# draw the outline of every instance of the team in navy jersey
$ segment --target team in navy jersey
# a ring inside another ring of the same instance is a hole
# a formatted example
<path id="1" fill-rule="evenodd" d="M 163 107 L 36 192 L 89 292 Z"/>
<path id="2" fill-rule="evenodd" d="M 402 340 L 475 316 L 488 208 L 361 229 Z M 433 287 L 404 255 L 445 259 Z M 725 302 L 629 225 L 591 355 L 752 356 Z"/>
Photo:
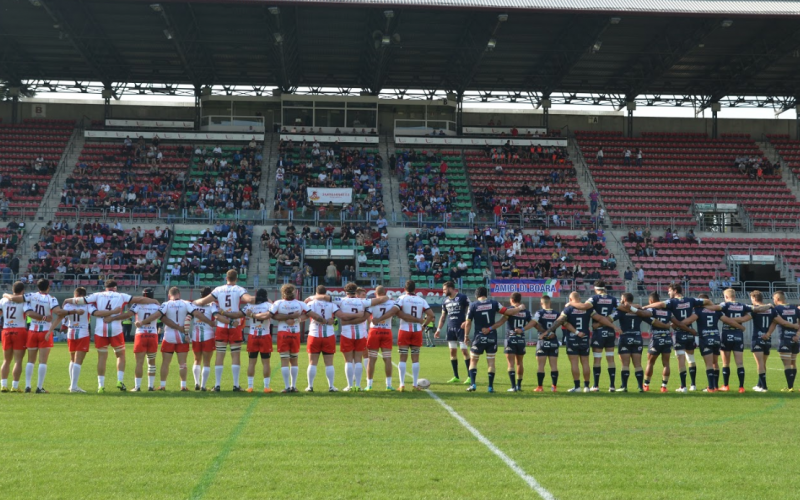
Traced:
<path id="1" fill-rule="evenodd" d="M 469 305 L 469 301 L 466 295 L 457 291 L 454 282 L 449 281 L 443 284 L 443 293 L 445 297 L 442 307 L 442 312 L 434 338 L 439 338 L 446 319 L 447 323 L 446 338 L 450 352 L 450 358 L 454 376 L 447 383 L 460 383 L 458 364 L 458 352 L 460 348 L 468 373 L 470 366 L 469 348 L 464 340 L 464 328 Z M 466 383 L 470 383 L 468 377 Z"/>

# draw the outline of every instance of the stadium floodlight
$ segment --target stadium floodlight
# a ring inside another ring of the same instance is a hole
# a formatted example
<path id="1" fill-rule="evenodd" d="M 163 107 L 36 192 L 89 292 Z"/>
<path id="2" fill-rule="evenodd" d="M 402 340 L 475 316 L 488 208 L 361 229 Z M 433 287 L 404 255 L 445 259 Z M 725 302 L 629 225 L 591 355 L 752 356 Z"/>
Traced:
<path id="1" fill-rule="evenodd" d="M 165 36 L 168 40 L 172 40 L 174 37 L 174 33 L 169 29 L 164 29 L 163 32 Z"/>
<path id="2" fill-rule="evenodd" d="M 40 0 L 29 0 L 30 4 L 35 7 L 41 7 L 41 5 L 42 5 Z"/>
<path id="3" fill-rule="evenodd" d="M 390 36 L 386 35 L 383 35 L 381 39 L 381 45 L 385 47 L 385 46 L 389 46 L 391 44 L 391 40 Z"/>
<path id="4" fill-rule="evenodd" d="M 504 14 L 499 14 L 497 18 L 499 22 L 506 22 L 508 19 L 508 14 L 502 13 Z"/>
<path id="5" fill-rule="evenodd" d="M 285 40 L 284 39 L 281 33 L 277 32 L 273 34 L 275 35 L 274 36 L 276 43 L 280 44 L 281 43 Z"/>
<path id="6" fill-rule="evenodd" d="M 276 6 L 271 6 L 273 7 L 268 7 L 268 12 L 273 15 L 277 15 L 276 16 L 280 14 L 280 8 Z"/>
<path id="7" fill-rule="evenodd" d="M 495 48 L 497 43 L 496 39 L 492 38 L 488 40 L 487 45 L 487 50 L 491 51 L 492 50 Z"/>
<path id="8" fill-rule="evenodd" d="M 150 4 L 150 8 L 154 11 L 158 13 L 162 12 L 163 10 L 163 8 L 161 4 L 159 3 L 152 3 L 154 4 Z"/>
<path id="9" fill-rule="evenodd" d="M 614 16 L 616 17 L 610 17 L 610 23 L 614 25 L 616 25 L 620 23 L 622 18 Z"/>
<path id="10" fill-rule="evenodd" d="M 394 17 L 394 11 L 392 10 L 387 10 L 383 12 L 384 16 L 388 19 L 390 19 Z"/>
<path id="11" fill-rule="evenodd" d="M 593 45 L 591 49 L 592 49 L 592 53 L 596 53 L 600 51 L 601 48 L 603 43 L 602 40 L 597 40 Z"/>
<path id="12" fill-rule="evenodd" d="M 728 28 L 732 26 L 734 20 L 728 19 L 721 21 L 721 26 L 724 28 Z"/>

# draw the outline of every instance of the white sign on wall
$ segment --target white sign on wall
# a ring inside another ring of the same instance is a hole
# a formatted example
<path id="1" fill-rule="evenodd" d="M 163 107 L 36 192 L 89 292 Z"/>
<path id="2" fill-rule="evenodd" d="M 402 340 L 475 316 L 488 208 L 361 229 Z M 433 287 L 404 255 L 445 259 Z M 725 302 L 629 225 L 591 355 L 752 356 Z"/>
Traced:
<path id="1" fill-rule="evenodd" d="M 36 118 L 46 118 L 46 104 L 32 104 L 31 117 Z"/>

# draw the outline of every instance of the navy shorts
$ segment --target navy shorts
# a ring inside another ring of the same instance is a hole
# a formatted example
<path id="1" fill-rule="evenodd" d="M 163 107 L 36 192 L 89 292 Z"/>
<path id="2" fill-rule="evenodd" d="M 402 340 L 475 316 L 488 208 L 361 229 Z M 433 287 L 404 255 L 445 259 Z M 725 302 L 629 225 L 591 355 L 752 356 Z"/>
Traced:
<path id="1" fill-rule="evenodd" d="M 536 348 L 536 357 L 557 357 L 559 350 L 559 343 L 557 339 L 553 338 L 554 339 L 542 340 L 538 340 Z"/>
<path id="2" fill-rule="evenodd" d="M 706 333 L 700 333 L 700 343 L 699 348 L 702 356 L 711 355 L 720 355 L 720 341 L 719 334 L 714 331 Z"/>
<path id="3" fill-rule="evenodd" d="M 497 341 L 497 334 L 496 330 L 492 330 L 489 334 L 484 334 L 480 333 L 476 335 L 472 342 L 470 350 L 473 354 L 480 355 L 485 353 L 488 354 L 495 354 L 498 348 Z"/>
<path id="4" fill-rule="evenodd" d="M 589 356 L 590 349 L 589 340 L 589 336 L 587 335 L 583 338 L 577 337 L 579 336 L 571 334 L 567 337 L 566 346 L 566 351 L 568 355 Z"/>
<path id="5" fill-rule="evenodd" d="M 642 354 L 643 350 L 643 339 L 641 333 L 624 333 L 619 337 L 618 352 L 620 355 L 625 354 Z"/>
<path id="6" fill-rule="evenodd" d="M 695 342 L 694 336 L 688 333 L 684 332 L 675 332 L 675 350 L 682 350 L 691 351 L 696 349 L 697 345 Z"/>
<path id="7" fill-rule="evenodd" d="M 726 352 L 744 352 L 744 336 L 742 331 L 736 330 L 723 330 L 721 335 L 720 350 Z"/>
<path id="8" fill-rule="evenodd" d="M 592 335 L 591 340 L 591 347 L 604 349 L 605 348 L 609 348 L 613 349 L 615 345 L 615 332 L 611 331 L 599 330 L 595 330 Z"/>
<path id="9" fill-rule="evenodd" d="M 651 337 L 648 349 L 648 354 L 655 355 L 668 354 L 672 352 L 673 344 L 672 340 L 671 335 L 656 335 Z"/>
<path id="10" fill-rule="evenodd" d="M 446 334 L 446 340 L 451 341 L 464 342 L 464 330 L 459 327 L 448 326 Z"/>
<path id="11" fill-rule="evenodd" d="M 751 352 L 755 353 L 760 352 L 767 356 L 771 353 L 771 339 L 764 339 L 759 336 L 761 335 L 754 335 L 752 339 L 751 346 Z"/>
<path id="12" fill-rule="evenodd" d="M 778 350 L 779 353 L 797 354 L 800 353 L 800 343 L 794 342 L 791 341 L 791 338 L 780 338 L 780 344 Z"/>
<path id="13" fill-rule="evenodd" d="M 507 354 L 522 355 L 526 354 L 526 341 L 524 336 L 520 335 L 509 335 L 505 340 L 505 346 L 504 353 Z"/>

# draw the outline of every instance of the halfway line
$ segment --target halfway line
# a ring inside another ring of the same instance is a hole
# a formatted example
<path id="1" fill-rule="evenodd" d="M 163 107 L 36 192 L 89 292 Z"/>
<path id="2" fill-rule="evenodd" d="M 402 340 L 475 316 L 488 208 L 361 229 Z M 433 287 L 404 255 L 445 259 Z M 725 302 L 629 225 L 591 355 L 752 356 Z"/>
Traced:
<path id="1" fill-rule="evenodd" d="M 546 489 L 532 476 L 523 470 L 518 464 L 495 445 L 474 427 L 463 417 L 431 390 L 427 388 L 426 392 L 450 414 L 454 418 L 474 436 L 477 440 L 483 444 L 494 454 L 499 458 L 533 489 L 542 498 L 546 500 L 555 500 L 555 496 Z M 410 377 L 407 373 L 405 377 Z M 397 363 L 393 364 L 397 367 Z"/>
<path id="2" fill-rule="evenodd" d="M 229 454 L 242 431 L 248 422 L 260 398 L 254 398 L 251 403 L 246 409 L 245 412 L 236 426 L 229 435 L 227 439 L 223 444 L 219 453 L 208 467 L 198 483 L 194 488 L 189 498 L 193 500 L 196 499 L 202 499 L 205 495 L 209 487 L 215 478 L 223 463 Z"/>

